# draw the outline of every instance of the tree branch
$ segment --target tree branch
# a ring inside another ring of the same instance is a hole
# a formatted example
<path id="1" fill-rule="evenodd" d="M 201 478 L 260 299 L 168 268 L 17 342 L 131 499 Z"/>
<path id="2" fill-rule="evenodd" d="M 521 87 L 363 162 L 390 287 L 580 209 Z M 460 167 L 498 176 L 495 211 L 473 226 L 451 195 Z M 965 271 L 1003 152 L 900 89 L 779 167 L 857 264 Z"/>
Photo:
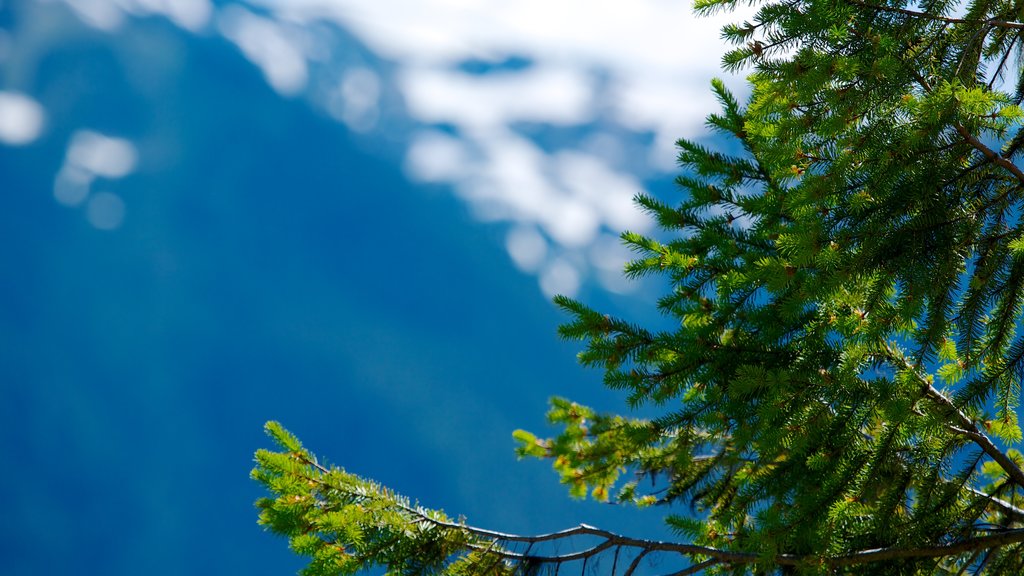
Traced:
<path id="1" fill-rule="evenodd" d="M 958 420 L 959 426 L 957 430 L 972 440 L 1004 470 L 1012 481 L 1020 487 L 1024 487 L 1024 472 L 978 428 L 976 424 L 943 394 L 926 382 L 924 389 L 925 396 L 942 407 L 950 414 Z"/>
<path id="2" fill-rule="evenodd" d="M 844 0 L 849 4 L 875 10 L 897 13 L 913 17 L 927 19 L 942 22 L 949 24 L 974 24 L 985 25 L 998 28 L 1002 28 L 1024 30 L 1024 23 L 991 19 L 989 20 L 974 20 L 948 17 L 930 14 L 923 12 L 894 7 L 878 5 L 860 1 L 861 0 Z"/>
<path id="3" fill-rule="evenodd" d="M 613 547 L 625 547 L 638 549 L 639 553 L 632 561 L 624 576 L 631 576 L 643 557 L 653 552 L 675 553 L 685 557 L 705 557 L 709 559 L 669 576 L 679 576 L 717 564 L 747 565 L 765 560 L 764 556 L 755 553 L 731 551 L 706 546 L 629 537 L 584 524 L 560 531 L 532 536 L 500 532 L 433 518 L 420 508 L 404 505 L 400 502 L 390 501 L 396 508 L 436 527 L 470 534 L 490 541 L 486 546 L 481 543 L 468 543 L 466 548 L 480 551 L 510 560 L 558 564 L 591 558 Z M 934 558 L 981 550 L 985 550 L 1024 542 L 1024 529 L 1013 529 L 939 545 L 908 548 L 893 547 L 864 550 L 842 555 L 828 556 L 782 554 L 770 558 L 778 566 L 792 566 L 816 564 L 832 567 L 843 567 L 899 559 L 915 559 Z M 541 556 L 513 552 L 495 547 L 502 542 L 514 542 L 531 544 L 561 540 L 576 536 L 594 536 L 604 539 L 601 543 L 584 550 L 556 556 Z M 308 458 L 300 459 L 323 474 L 330 473 L 329 469 Z M 343 490 L 318 478 L 308 478 L 339 492 Z M 380 497 L 364 494 L 349 494 L 359 498 Z"/>
<path id="4" fill-rule="evenodd" d="M 1021 184 L 1024 184 L 1024 172 L 1012 162 L 988 147 L 969 131 L 961 123 L 955 123 L 954 127 L 963 139 L 974 148 L 983 154 L 987 159 L 1010 172 Z"/>
<path id="5" fill-rule="evenodd" d="M 952 401 L 939 391 L 910 364 L 903 355 L 892 348 L 888 343 L 884 345 L 885 354 L 896 367 L 911 371 L 915 378 L 921 386 L 923 396 L 939 406 L 945 413 L 953 417 L 955 422 L 948 425 L 949 429 L 970 439 L 1000 466 L 1014 484 L 1024 488 L 1024 473 L 1009 456 L 997 447 L 988 436 L 979 429 L 972 419 L 962 412 Z"/>
<path id="6" fill-rule="evenodd" d="M 642 550 L 633 560 L 630 564 L 625 573 L 624 576 L 632 576 L 639 564 L 642 559 L 648 554 L 648 550 Z"/>
<path id="7" fill-rule="evenodd" d="M 825 564 L 834 567 L 850 566 L 865 563 L 899 559 L 922 558 L 933 558 L 953 555 L 980 550 L 992 549 L 1002 546 L 1024 542 L 1024 529 L 1017 529 L 973 538 L 938 546 L 900 549 L 896 548 L 885 548 L 862 551 L 847 555 L 822 559 Z"/>
<path id="8" fill-rule="evenodd" d="M 982 497 L 988 500 L 1006 514 L 1012 522 L 1024 522 L 1024 510 L 1002 499 L 973 488 L 967 487 L 966 489 L 977 496 Z"/>

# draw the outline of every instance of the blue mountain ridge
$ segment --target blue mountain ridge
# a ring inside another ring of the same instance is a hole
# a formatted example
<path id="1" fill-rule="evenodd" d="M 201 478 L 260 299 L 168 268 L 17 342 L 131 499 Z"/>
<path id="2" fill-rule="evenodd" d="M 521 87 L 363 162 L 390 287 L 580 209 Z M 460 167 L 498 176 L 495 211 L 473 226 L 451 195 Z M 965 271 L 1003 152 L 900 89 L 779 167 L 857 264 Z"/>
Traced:
<path id="1" fill-rule="evenodd" d="M 429 193 L 406 182 L 394 158 L 374 152 L 301 101 L 278 97 L 232 46 L 215 37 L 189 36 L 157 20 L 131 21 L 118 37 L 83 33 L 39 61 L 29 88 L 51 115 L 47 135 L 29 148 L 0 148 L 0 185 L 5 203 L 0 217 L 0 431 L 4 436 L 0 490 L 11 499 L 0 532 L 2 574 L 289 574 L 302 566 L 284 544 L 257 528 L 252 502 L 261 492 L 247 477 L 254 448 L 269 445 L 260 428 L 265 419 L 278 419 L 328 460 L 481 525 L 527 532 L 557 529 L 583 521 L 639 534 L 661 534 L 659 514 L 570 502 L 545 463 L 515 463 L 510 433 L 517 426 L 543 432 L 544 399 L 556 393 L 604 406 L 617 406 L 615 396 L 599 387 L 599 375 L 575 366 L 575 345 L 558 342 L 553 331 L 562 318 L 505 256 L 498 230 L 474 223 L 451 195 Z M 51 192 L 70 132 L 83 127 L 138 140 L 142 164 L 138 173 L 96 185 L 125 199 L 124 226 L 109 232 L 93 229 L 78 208 L 62 207 Z M 160 36 L 177 49 L 175 75 L 143 90 L 126 54 L 148 36 Z"/>

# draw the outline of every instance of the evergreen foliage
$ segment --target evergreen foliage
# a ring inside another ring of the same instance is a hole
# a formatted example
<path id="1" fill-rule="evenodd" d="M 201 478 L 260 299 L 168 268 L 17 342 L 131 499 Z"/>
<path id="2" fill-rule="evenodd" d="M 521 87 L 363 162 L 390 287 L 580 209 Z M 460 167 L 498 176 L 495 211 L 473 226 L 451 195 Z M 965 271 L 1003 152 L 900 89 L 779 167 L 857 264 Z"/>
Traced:
<path id="1" fill-rule="evenodd" d="M 752 20 L 726 27 L 722 35 L 736 46 L 724 59 L 725 69 L 749 69 L 752 94 L 743 106 L 718 81 L 713 84 L 722 111 L 708 118 L 709 129 L 737 142 L 737 154 L 718 153 L 695 141 L 680 140 L 681 200 L 671 203 L 644 195 L 636 199 L 672 237 L 667 242 L 627 232 L 622 238 L 638 255 L 625 271 L 628 276 L 662 275 L 672 287 L 657 308 L 679 324 L 676 330 L 655 332 L 600 313 L 566 297 L 555 300 L 573 318 L 559 330 L 563 337 L 586 342 L 580 363 L 603 370 L 607 386 L 626 391 L 631 406 L 655 406 L 661 416 L 648 420 L 599 413 L 564 399 L 553 399 L 549 419 L 563 430 L 553 439 L 516 431 L 520 455 L 549 459 L 572 495 L 641 506 L 672 505 L 667 521 L 681 543 L 647 542 L 583 526 L 552 535 L 525 537 L 482 530 L 414 505 L 374 483 L 322 466 L 276 423 L 267 428 L 284 450 L 258 452 L 255 475 L 275 496 L 259 501 L 261 524 L 290 537 L 294 551 L 312 557 L 307 574 L 345 574 L 377 565 L 395 573 L 516 574 L 614 553 L 613 573 L 630 575 L 646 555 L 665 554 L 685 557 L 684 574 L 1024 574 L 1024 459 L 1018 410 L 1024 367 L 1024 245 L 1022 149 L 1024 4 L 1016 0 L 879 0 L 788 0 L 761 2 Z M 572 535 L 590 535 L 594 547 L 554 556 L 533 548 Z M 733 8 L 733 0 L 696 0 L 697 11 L 707 13 Z"/>

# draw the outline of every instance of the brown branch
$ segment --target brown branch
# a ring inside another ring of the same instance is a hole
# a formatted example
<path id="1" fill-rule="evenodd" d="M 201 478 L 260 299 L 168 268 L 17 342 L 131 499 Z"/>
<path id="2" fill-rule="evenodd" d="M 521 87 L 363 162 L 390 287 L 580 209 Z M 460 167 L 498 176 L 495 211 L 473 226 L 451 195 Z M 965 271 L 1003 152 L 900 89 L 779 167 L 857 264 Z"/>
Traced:
<path id="1" fill-rule="evenodd" d="M 927 382 L 924 391 L 925 396 L 942 407 L 958 421 L 959 427 L 955 429 L 972 440 L 1002 468 L 1013 482 L 1019 486 L 1024 487 L 1024 471 L 989 439 L 977 426 L 972 419 L 965 414 L 948 398 Z"/>
<path id="2" fill-rule="evenodd" d="M 970 439 L 1000 466 L 1014 484 L 1024 488 L 1024 473 L 1009 456 L 997 447 L 988 436 L 979 429 L 973 420 L 960 410 L 952 401 L 939 391 L 900 353 L 895 350 L 888 344 L 883 345 L 885 355 L 896 367 L 911 371 L 917 381 L 921 385 L 922 395 L 940 407 L 945 413 L 953 418 L 956 422 L 947 424 L 947 428 Z"/>
<path id="3" fill-rule="evenodd" d="M 883 548 L 864 550 L 844 555 L 834 556 L 800 555 L 785 554 L 777 555 L 772 559 L 775 564 L 790 566 L 809 564 L 821 564 L 833 567 L 841 567 L 899 559 L 934 558 L 987 549 L 1024 542 L 1024 529 L 1015 529 L 939 545 L 913 548 Z M 599 548 L 603 550 L 613 545 L 641 548 L 641 552 L 631 565 L 633 570 L 640 557 L 654 551 L 674 552 L 687 556 L 701 555 L 711 557 L 716 563 L 739 564 L 750 564 L 764 558 L 756 554 L 730 551 L 701 546 L 631 538 L 585 525 L 574 528 L 538 537 L 514 536 L 515 541 L 528 541 L 538 538 L 550 539 L 556 534 L 565 537 L 575 535 L 598 535 L 606 538 L 606 542 L 585 552 L 592 552 Z M 497 540 L 504 540 L 510 535 L 457 524 L 431 521 L 439 525 L 466 530 L 478 536 L 490 535 Z M 543 557 L 516 555 L 510 558 L 544 561 Z M 582 552 L 571 555 L 573 560 L 583 559 Z M 552 558 L 556 561 L 566 561 L 570 555 Z"/>
<path id="4" fill-rule="evenodd" d="M 574 536 L 595 536 L 605 539 L 602 543 L 585 551 L 588 557 L 613 546 L 636 548 L 641 549 L 644 553 L 657 552 L 669 552 L 689 556 L 702 555 L 717 558 L 720 562 L 739 563 L 748 563 L 756 560 L 758 555 L 749 553 L 733 552 L 704 546 L 635 538 L 625 536 L 584 524 L 561 531 L 535 536 L 528 536 L 504 533 L 456 523 L 435 520 L 418 513 L 422 518 L 439 526 L 467 531 L 471 534 L 485 538 L 510 542 L 533 543 L 556 540 Z M 573 560 L 582 559 L 581 553 L 573 553 Z M 530 556 L 531 559 L 544 561 L 542 557 Z M 560 560 L 566 556 L 551 557 Z"/>
<path id="5" fill-rule="evenodd" d="M 986 499 L 993 504 L 1009 517 L 1012 522 L 1024 522 L 1024 510 L 998 497 L 973 488 L 967 487 L 966 489 L 975 495 Z"/>
<path id="6" fill-rule="evenodd" d="M 638 566 L 641 560 L 648 554 L 648 550 L 642 550 L 633 560 L 630 564 L 625 573 L 624 576 L 632 576 L 632 575 Z"/>
<path id="7" fill-rule="evenodd" d="M 1024 185 L 1024 172 L 1012 162 L 988 147 L 969 131 L 961 123 L 955 123 L 954 127 L 964 140 L 974 148 L 980 152 L 990 161 L 1007 170 L 1020 182 Z"/>
<path id="8" fill-rule="evenodd" d="M 495 554 L 503 558 L 511 560 L 528 560 L 532 562 L 550 564 L 570 562 L 578 560 L 585 560 L 597 555 L 616 544 L 608 541 L 587 549 L 567 554 L 552 556 L 543 556 L 525 553 L 519 553 L 501 549 L 492 549 L 493 545 L 503 540 L 495 539 L 487 546 L 471 543 L 466 545 L 470 548 L 481 551 L 487 554 Z M 470 528 L 465 526 L 456 525 L 455 528 Z M 468 530 L 472 533 L 476 532 Z M 439 524 L 445 525 L 434 521 Z"/>
<path id="9" fill-rule="evenodd" d="M 959 122 L 954 122 L 953 125 L 959 135 L 973 148 L 981 153 L 988 160 L 1003 168 L 1012 174 L 1019 183 L 1024 184 L 1024 172 L 1011 161 L 1007 158 L 988 147 Z M 915 70 L 910 70 L 911 73 L 926 92 L 932 92 L 932 87 L 925 77 L 919 72 Z M 844 0 L 848 2 L 854 2 L 858 0 Z"/>
<path id="10" fill-rule="evenodd" d="M 898 559 L 927 558 L 934 558 L 953 555 L 980 550 L 991 549 L 1006 545 L 1024 542 L 1024 529 L 1016 529 L 959 541 L 939 546 L 900 549 L 896 548 L 886 548 L 856 552 L 852 554 L 822 559 L 823 563 L 833 567 L 850 566 L 860 564 Z M 803 557 L 801 563 L 812 559 Z"/>
<path id="11" fill-rule="evenodd" d="M 999 28 L 1018 29 L 1024 29 L 1024 23 L 991 19 L 989 20 L 974 20 L 948 17 L 930 14 L 923 12 L 894 7 L 878 5 L 872 4 L 858 0 L 844 0 L 849 4 L 871 9 L 901 14 L 913 17 L 927 19 L 942 22 L 949 24 L 977 24 Z"/>
<path id="12" fill-rule="evenodd" d="M 564 530 L 533 536 L 505 533 L 433 518 L 422 508 L 405 505 L 389 498 L 388 503 L 400 510 L 436 527 L 467 533 L 490 541 L 485 544 L 481 542 L 468 542 L 465 547 L 510 560 L 560 564 L 577 560 L 585 560 L 614 547 L 636 548 L 640 551 L 631 563 L 624 576 L 631 576 L 643 558 L 653 552 L 675 553 L 687 557 L 705 557 L 709 559 L 669 576 L 679 576 L 717 564 L 745 565 L 765 560 L 762 555 L 746 552 L 738 552 L 698 545 L 633 538 L 584 524 Z M 939 545 L 908 548 L 882 548 L 859 551 L 844 555 L 832 556 L 780 554 L 770 559 L 779 566 L 817 565 L 843 567 L 899 559 L 918 559 L 943 557 L 1024 542 L 1024 529 L 1013 529 Z M 594 536 L 603 539 L 599 544 L 584 550 L 556 556 L 541 556 L 512 552 L 495 546 L 502 542 L 517 542 L 531 544 L 559 540 L 575 536 Z M 339 492 L 358 498 L 382 498 L 376 495 L 351 493 L 321 479 L 302 476 L 307 479 Z M 300 461 L 312 467 L 322 474 L 330 474 L 331 470 L 304 455 L 296 455 Z"/>

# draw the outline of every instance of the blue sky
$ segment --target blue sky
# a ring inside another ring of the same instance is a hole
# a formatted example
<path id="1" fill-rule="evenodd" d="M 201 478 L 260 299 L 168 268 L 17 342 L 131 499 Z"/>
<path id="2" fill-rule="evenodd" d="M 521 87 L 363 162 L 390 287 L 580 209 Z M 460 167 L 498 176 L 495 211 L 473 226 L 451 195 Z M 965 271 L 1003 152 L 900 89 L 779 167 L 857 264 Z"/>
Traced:
<path id="1" fill-rule="evenodd" d="M 560 316 L 548 302 L 553 292 L 572 293 L 604 309 L 650 322 L 656 287 L 623 283 L 618 272 L 626 257 L 614 238 L 621 228 L 651 229 L 628 200 L 642 190 L 672 197 L 672 139 L 701 134 L 701 118 L 713 108 L 706 86 L 718 63 L 717 22 L 696 21 L 682 4 L 654 0 L 619 5 L 567 2 L 558 11 L 543 3 L 303 1 L 212 5 L 203 0 L 10 0 L 0 3 L 0 173 L 5 209 L 0 212 L 0 374 L 1 488 L 11 499 L 0 533 L 3 574 L 292 573 L 302 564 L 279 542 L 257 528 L 251 503 L 261 493 L 247 476 L 264 420 L 277 419 L 328 460 L 483 526 L 531 533 L 585 522 L 639 534 L 660 534 L 660 510 L 639 512 L 570 501 L 545 463 L 515 461 L 510 432 L 519 426 L 543 433 L 546 398 L 560 394 L 606 409 L 619 409 L 620 397 L 600 387 L 600 375 L 575 366 L 576 345 L 555 339 Z"/>

